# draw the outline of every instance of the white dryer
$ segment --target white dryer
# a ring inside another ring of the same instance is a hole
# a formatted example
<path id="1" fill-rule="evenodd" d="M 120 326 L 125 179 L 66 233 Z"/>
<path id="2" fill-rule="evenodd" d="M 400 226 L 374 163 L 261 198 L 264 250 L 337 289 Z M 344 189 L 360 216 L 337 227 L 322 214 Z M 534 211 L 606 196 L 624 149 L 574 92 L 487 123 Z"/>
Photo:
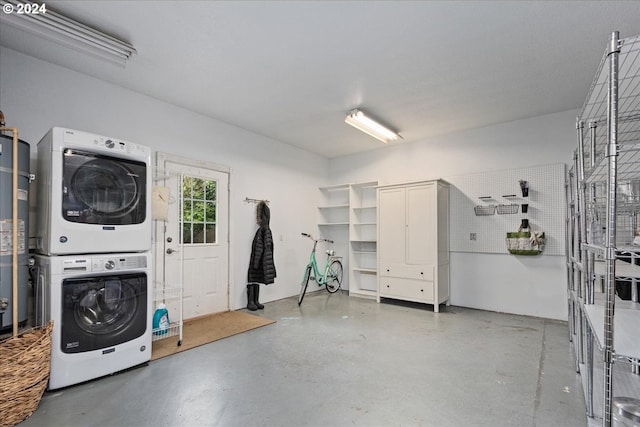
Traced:
<path id="1" fill-rule="evenodd" d="M 39 210 L 37 218 L 37 251 L 42 254 L 53 255 L 118 252 L 140 252 L 150 250 L 152 226 L 151 209 L 151 155 L 148 147 L 121 140 L 74 130 L 55 127 L 50 130 L 38 144 L 38 180 L 37 197 Z"/>
<path id="2" fill-rule="evenodd" d="M 51 368 L 48 390 L 57 389 L 104 376 L 148 362 L 151 356 L 152 336 L 152 318 L 150 314 L 152 297 L 150 258 L 150 252 L 142 253 L 62 256 L 35 255 L 37 277 L 35 297 L 36 324 L 41 325 L 53 320 Z"/>

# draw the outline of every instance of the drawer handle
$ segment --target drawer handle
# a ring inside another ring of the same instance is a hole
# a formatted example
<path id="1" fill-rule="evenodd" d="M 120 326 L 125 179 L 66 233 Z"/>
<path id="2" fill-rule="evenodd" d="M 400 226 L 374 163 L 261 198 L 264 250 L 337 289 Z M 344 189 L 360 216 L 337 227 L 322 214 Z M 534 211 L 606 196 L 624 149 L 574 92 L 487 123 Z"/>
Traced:
<path id="1" fill-rule="evenodd" d="M 422 290 L 421 288 L 421 292 L 424 292 L 423 288 Z"/>
<path id="2" fill-rule="evenodd" d="M 424 272 L 420 272 L 421 275 L 424 275 Z"/>
<path id="3" fill-rule="evenodd" d="M 390 272 L 390 270 L 388 269 L 385 271 Z"/>

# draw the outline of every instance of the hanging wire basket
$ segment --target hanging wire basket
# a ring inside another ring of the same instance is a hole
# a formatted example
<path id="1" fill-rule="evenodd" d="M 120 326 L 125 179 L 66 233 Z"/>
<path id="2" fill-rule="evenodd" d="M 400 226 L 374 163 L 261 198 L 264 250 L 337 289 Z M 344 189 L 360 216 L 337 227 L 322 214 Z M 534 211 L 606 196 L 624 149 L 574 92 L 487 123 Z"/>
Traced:
<path id="1" fill-rule="evenodd" d="M 517 204 L 512 204 L 504 205 L 506 204 L 501 204 L 497 206 L 497 213 L 502 215 L 503 214 L 514 214 L 518 213 L 519 205 Z"/>
<path id="2" fill-rule="evenodd" d="M 474 207 L 474 211 L 476 216 L 481 216 L 494 215 L 496 209 L 495 205 L 479 205 Z"/>

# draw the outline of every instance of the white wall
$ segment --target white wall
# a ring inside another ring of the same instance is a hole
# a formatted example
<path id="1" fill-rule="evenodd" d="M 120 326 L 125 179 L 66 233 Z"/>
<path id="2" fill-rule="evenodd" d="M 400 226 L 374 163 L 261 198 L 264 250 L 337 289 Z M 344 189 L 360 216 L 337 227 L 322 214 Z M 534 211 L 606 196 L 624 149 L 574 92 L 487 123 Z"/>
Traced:
<path id="1" fill-rule="evenodd" d="M 307 261 L 308 243 L 299 237 L 300 231 L 316 230 L 316 206 L 318 202 L 318 185 L 375 180 L 386 183 L 433 178 L 512 168 L 568 162 L 575 145 L 575 110 L 512 122 L 414 143 L 400 143 L 362 154 L 328 160 L 321 157 L 84 75 L 0 47 L 0 106 L 7 118 L 7 125 L 20 128 L 21 138 L 31 143 L 33 158 L 37 142 L 51 126 L 67 127 L 115 137 L 148 145 L 154 150 L 201 159 L 231 167 L 231 195 L 232 309 L 243 307 L 246 303 L 244 288 L 251 242 L 255 230 L 254 207 L 243 202 L 245 197 L 270 199 L 272 214 L 271 226 L 276 242 L 277 282 L 262 292 L 262 300 L 269 301 L 297 294 L 301 268 Z M 561 319 L 566 319 L 566 288 L 563 257 L 544 256 L 527 262 L 509 255 L 453 253 L 451 257 L 452 304 L 497 311 Z"/>
<path id="2" fill-rule="evenodd" d="M 275 240 L 275 260 L 278 276 L 274 285 L 262 289 L 261 301 L 269 301 L 297 294 L 301 275 L 308 256 L 308 243 L 300 237 L 299 232 L 316 229 L 317 187 L 326 184 L 328 161 L 322 157 L 128 90 L 4 48 L 0 48 L 0 108 L 6 116 L 7 125 L 19 128 L 20 138 L 31 144 L 31 159 L 35 158 L 37 142 L 54 125 L 118 138 L 149 146 L 154 150 L 211 162 L 231 168 L 231 265 L 232 309 L 246 306 L 245 285 L 252 239 L 256 229 L 255 205 L 244 203 L 244 197 L 269 199 L 272 217 L 271 227 Z"/>
<path id="3" fill-rule="evenodd" d="M 362 154 L 332 159 L 329 165 L 330 178 L 334 183 L 363 181 L 373 179 L 388 183 L 437 178 L 506 169 L 570 162 L 576 142 L 575 125 L 576 110 L 526 119 L 435 138 L 418 143 L 398 143 Z M 451 304 L 495 311 L 567 320 L 566 274 L 564 257 L 544 255 L 530 259 L 508 255 L 465 253 L 451 253 Z M 378 144 L 373 138 L 371 144 Z"/>

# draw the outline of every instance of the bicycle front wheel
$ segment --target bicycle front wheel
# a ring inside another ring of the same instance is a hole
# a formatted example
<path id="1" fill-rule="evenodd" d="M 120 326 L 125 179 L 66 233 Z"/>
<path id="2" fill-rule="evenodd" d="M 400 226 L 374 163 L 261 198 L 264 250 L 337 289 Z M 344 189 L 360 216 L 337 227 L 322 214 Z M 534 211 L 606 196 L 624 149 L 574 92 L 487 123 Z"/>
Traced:
<path id="1" fill-rule="evenodd" d="M 311 271 L 311 265 L 308 265 L 307 267 L 301 283 L 300 291 L 298 301 L 298 305 L 302 305 L 301 304 L 305 295 L 310 277 Z"/>
<path id="2" fill-rule="evenodd" d="M 340 289 L 343 278 L 343 268 L 342 263 L 338 260 L 333 260 L 327 268 L 326 275 L 326 288 L 329 293 L 335 293 Z"/>

